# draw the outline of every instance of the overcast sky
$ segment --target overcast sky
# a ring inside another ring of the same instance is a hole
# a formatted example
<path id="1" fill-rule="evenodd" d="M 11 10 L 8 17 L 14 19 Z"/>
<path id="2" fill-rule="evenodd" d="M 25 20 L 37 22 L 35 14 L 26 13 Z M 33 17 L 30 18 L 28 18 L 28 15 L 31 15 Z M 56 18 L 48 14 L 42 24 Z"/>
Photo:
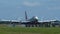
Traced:
<path id="1" fill-rule="evenodd" d="M 48 20 L 55 19 L 60 20 L 60 0 L 0 0 L 0 19 L 11 19 L 9 20 L 16 19 L 21 19 L 22 20 L 26 18 L 24 18 L 25 16 L 24 12 L 27 11 L 28 17 L 29 18 L 30 18 L 34 16 L 38 16 L 39 18 L 39 20 Z"/>

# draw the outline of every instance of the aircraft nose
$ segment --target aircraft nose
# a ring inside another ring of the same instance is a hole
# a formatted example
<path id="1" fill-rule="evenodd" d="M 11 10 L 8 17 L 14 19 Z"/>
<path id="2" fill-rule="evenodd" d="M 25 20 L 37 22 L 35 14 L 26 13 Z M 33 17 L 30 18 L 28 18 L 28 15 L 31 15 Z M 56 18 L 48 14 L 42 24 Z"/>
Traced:
<path id="1" fill-rule="evenodd" d="M 36 19 L 38 20 L 38 17 L 36 15 L 35 18 Z"/>
<path id="2" fill-rule="evenodd" d="M 38 21 L 38 17 L 36 15 L 34 19 L 36 20 L 34 21 Z"/>

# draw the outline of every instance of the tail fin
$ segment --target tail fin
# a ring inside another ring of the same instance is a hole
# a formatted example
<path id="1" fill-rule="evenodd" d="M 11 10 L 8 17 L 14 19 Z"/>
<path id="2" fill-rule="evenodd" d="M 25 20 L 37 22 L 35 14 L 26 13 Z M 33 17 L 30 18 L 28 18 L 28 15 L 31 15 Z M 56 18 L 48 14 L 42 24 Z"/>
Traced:
<path id="1" fill-rule="evenodd" d="M 27 17 L 27 12 L 25 10 L 25 16 L 26 22 L 28 18 Z"/>

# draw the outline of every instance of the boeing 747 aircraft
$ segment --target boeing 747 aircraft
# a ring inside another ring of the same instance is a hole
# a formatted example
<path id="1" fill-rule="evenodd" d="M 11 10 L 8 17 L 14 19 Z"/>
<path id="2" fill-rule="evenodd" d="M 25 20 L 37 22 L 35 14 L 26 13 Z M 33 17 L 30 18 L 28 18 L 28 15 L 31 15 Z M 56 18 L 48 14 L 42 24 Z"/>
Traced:
<path id="1" fill-rule="evenodd" d="M 34 16 L 30 19 L 28 19 L 26 10 L 25 13 L 25 18 L 26 20 L 25 21 L 15 20 L 0 20 L 0 24 L 20 24 L 18 25 L 23 24 L 27 27 L 50 27 L 52 25 L 54 28 L 55 26 L 56 25 L 60 25 L 60 21 L 56 20 L 51 20 L 39 21 L 37 16 Z"/>

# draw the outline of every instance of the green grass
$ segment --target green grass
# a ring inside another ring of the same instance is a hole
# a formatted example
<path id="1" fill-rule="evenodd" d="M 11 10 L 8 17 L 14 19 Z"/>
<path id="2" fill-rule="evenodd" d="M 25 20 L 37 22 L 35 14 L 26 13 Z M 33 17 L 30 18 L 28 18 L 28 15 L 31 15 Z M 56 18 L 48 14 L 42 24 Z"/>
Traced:
<path id="1" fill-rule="evenodd" d="M 40 27 L 42 28 L 38 27 L 33 27 L 27 28 L 29 27 L 25 28 L 27 27 L 10 27 L 0 26 L 0 34 L 60 34 L 60 28 L 56 27 L 58 28 L 52 28 L 54 27 L 49 28 L 45 28 L 44 26 L 44 28 Z"/>

